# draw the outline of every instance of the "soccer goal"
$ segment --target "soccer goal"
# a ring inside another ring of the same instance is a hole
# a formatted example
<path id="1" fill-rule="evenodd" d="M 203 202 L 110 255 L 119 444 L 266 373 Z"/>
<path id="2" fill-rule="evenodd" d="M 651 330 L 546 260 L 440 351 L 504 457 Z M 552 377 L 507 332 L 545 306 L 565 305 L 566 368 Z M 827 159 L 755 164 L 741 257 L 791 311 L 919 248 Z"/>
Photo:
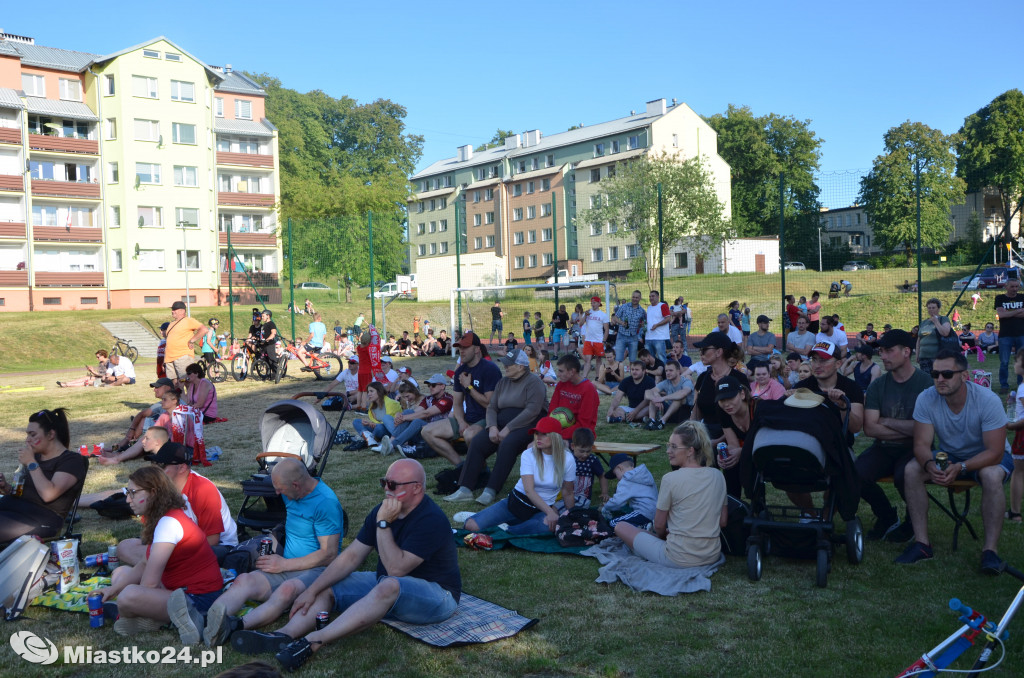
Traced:
<path id="1" fill-rule="evenodd" d="M 601 280 L 582 283 L 532 284 L 452 288 L 450 294 L 450 326 L 453 332 L 474 331 L 486 345 L 503 346 L 506 341 L 515 340 L 518 348 L 536 341 L 535 329 L 540 322 L 545 342 L 550 343 L 554 315 L 562 305 L 570 317 L 568 332 L 572 332 L 571 318 L 578 304 L 584 312 L 590 309 L 591 298 L 598 295 L 602 300 L 602 308 L 610 315 L 617 301 L 615 284 Z M 530 324 L 530 333 L 528 342 L 524 330 L 527 317 Z"/>

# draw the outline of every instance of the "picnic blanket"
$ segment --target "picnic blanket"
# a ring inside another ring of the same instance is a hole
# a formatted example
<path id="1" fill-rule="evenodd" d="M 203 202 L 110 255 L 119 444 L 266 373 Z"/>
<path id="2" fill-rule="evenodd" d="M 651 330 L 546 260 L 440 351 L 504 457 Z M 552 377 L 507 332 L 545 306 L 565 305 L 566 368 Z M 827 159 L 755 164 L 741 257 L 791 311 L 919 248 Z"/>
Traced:
<path id="1" fill-rule="evenodd" d="M 725 561 L 725 556 L 721 555 L 715 564 L 707 566 L 688 568 L 679 568 L 661 565 L 648 561 L 634 554 L 621 539 L 612 537 L 583 551 L 581 555 L 595 557 L 601 565 L 596 583 L 613 583 L 618 580 L 636 591 L 648 591 L 667 596 L 711 590 L 710 578 Z"/>
<path id="2" fill-rule="evenodd" d="M 584 546 L 576 547 L 568 547 L 560 545 L 554 533 L 545 533 L 533 535 L 514 535 L 496 527 L 479 531 L 492 537 L 494 544 L 492 550 L 499 550 L 508 545 L 527 551 L 542 553 L 564 553 L 580 555 L 588 547 Z M 463 538 L 472 532 L 462 529 L 454 529 L 453 534 L 457 545 L 461 547 L 465 546 Z"/>
<path id="3" fill-rule="evenodd" d="M 88 603 L 87 598 L 89 593 L 98 588 L 110 586 L 110 577 L 93 576 L 83 581 L 77 586 L 73 587 L 66 593 L 60 594 L 54 589 L 45 592 L 32 601 L 31 605 L 53 608 L 68 611 L 88 614 Z"/>
<path id="4" fill-rule="evenodd" d="M 521 631 L 537 624 L 539 620 L 525 617 L 513 611 L 463 592 L 458 606 L 454 614 L 445 621 L 435 624 L 410 624 L 394 620 L 383 619 L 382 623 L 415 639 L 436 647 L 452 647 L 478 643 L 485 643 L 513 636 Z"/>

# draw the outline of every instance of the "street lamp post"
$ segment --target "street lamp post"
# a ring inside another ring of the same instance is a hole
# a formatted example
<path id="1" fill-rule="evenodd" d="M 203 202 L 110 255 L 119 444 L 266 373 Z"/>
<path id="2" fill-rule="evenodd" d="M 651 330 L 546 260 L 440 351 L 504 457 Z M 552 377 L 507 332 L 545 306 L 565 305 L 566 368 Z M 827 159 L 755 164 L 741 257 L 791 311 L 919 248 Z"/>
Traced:
<path id="1" fill-rule="evenodd" d="M 821 236 L 821 228 L 819 225 L 818 229 L 819 259 L 819 272 L 823 270 L 822 253 Z"/>
<path id="2" fill-rule="evenodd" d="M 182 231 L 183 237 L 183 261 L 185 272 L 185 286 L 186 290 L 185 301 L 187 309 L 187 314 L 191 317 L 190 300 L 189 279 L 188 268 L 189 270 L 188 259 L 187 241 L 186 230 L 186 223 L 182 221 L 178 223 Z"/>

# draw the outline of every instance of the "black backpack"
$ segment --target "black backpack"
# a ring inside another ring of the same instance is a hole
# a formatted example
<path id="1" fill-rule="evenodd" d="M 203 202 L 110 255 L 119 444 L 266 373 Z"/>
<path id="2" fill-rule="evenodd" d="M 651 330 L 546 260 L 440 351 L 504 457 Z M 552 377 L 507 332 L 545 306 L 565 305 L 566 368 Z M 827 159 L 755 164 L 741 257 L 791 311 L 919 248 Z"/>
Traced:
<path id="1" fill-rule="evenodd" d="M 447 495 L 453 493 L 459 489 L 459 480 L 464 465 L 463 461 L 456 466 L 451 468 L 447 468 L 435 474 L 435 479 L 437 483 L 436 494 Z M 471 489 L 476 490 L 485 488 L 490 478 L 490 472 L 489 468 L 485 466 Z"/>
<path id="2" fill-rule="evenodd" d="M 744 556 L 746 549 L 746 541 L 751 529 L 745 523 L 745 519 L 751 515 L 750 506 L 743 501 L 730 495 L 727 499 L 727 525 L 721 529 L 720 535 L 721 543 L 721 549 L 724 554 Z"/>
<path id="3" fill-rule="evenodd" d="M 100 516 L 116 520 L 121 520 L 130 518 L 136 515 L 128 504 L 126 496 L 122 493 L 118 493 L 110 496 L 105 499 L 97 501 L 91 504 L 90 508 L 95 509 Z"/>

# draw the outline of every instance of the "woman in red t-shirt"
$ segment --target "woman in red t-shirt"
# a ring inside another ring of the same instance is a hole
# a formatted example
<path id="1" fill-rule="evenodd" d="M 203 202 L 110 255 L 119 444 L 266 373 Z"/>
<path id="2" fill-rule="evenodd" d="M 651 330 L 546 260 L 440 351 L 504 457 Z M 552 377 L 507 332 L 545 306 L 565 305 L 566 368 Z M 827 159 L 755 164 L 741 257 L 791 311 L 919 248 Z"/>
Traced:
<path id="1" fill-rule="evenodd" d="M 185 502 L 182 495 L 160 467 L 153 465 L 137 469 L 130 476 L 126 492 L 129 504 L 142 521 L 141 542 L 147 546 L 146 559 L 134 567 L 121 567 L 113 571 L 111 587 L 98 589 L 105 602 L 116 597 L 119 616 L 113 629 L 122 636 L 157 630 L 170 620 L 167 610 L 168 601 L 177 589 L 184 589 L 184 593 L 200 613 L 204 613 L 220 594 L 223 582 L 216 558 L 203 532 L 185 512 Z"/>

